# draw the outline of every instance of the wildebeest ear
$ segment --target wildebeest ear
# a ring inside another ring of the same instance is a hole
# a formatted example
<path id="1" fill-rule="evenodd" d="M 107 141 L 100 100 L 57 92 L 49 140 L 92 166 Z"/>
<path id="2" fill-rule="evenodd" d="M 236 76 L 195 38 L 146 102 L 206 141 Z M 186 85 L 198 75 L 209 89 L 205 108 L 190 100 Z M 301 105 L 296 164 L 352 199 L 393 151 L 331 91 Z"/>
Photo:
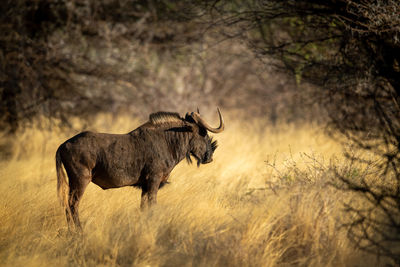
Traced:
<path id="1" fill-rule="evenodd" d="M 196 123 L 196 121 L 195 121 L 190 113 L 186 113 L 185 117 L 185 121 L 192 123 Z"/>
<path id="2" fill-rule="evenodd" d="M 187 125 L 180 127 L 173 127 L 168 129 L 167 131 L 182 132 L 192 132 L 193 130 L 191 126 Z"/>

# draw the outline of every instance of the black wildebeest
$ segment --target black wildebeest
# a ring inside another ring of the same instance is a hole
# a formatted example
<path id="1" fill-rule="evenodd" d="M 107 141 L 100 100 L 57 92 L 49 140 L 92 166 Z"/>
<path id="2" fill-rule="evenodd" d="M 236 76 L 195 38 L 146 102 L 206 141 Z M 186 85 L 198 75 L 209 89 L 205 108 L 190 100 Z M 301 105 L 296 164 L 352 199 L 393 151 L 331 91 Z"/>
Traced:
<path id="1" fill-rule="evenodd" d="M 137 186 L 142 189 L 141 202 L 141 209 L 155 203 L 158 189 L 166 182 L 172 169 L 184 158 L 191 162 L 190 155 L 197 159 L 197 166 L 211 162 L 213 153 L 218 144 L 210 138 L 207 132 L 218 133 L 224 130 L 224 122 L 220 110 L 218 109 L 220 124 L 218 128 L 214 128 L 205 122 L 198 112 L 187 113 L 185 118 L 181 118 L 178 113 L 160 112 L 151 114 L 149 121 L 127 134 L 111 134 L 87 132 L 82 132 L 61 144 L 56 153 L 57 188 L 60 199 L 66 211 L 68 225 L 72 224 L 71 219 L 77 228 L 81 228 L 78 213 L 78 206 L 81 198 L 88 184 L 92 182 L 104 189 L 116 188 L 126 186 Z M 68 176 L 68 182 L 62 168 L 62 164 Z"/>

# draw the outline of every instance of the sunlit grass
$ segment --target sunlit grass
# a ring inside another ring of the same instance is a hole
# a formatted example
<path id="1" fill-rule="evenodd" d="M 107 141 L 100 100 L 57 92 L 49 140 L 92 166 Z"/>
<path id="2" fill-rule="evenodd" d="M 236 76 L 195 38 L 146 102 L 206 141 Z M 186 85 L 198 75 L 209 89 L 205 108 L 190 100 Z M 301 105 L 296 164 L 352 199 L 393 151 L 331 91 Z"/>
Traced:
<path id="1" fill-rule="evenodd" d="M 104 191 L 93 184 L 88 185 L 80 207 L 80 215 L 84 230 L 83 236 L 68 234 L 65 217 L 57 199 L 54 155 L 58 145 L 74 133 L 66 133 L 61 130 L 29 130 L 16 136 L 13 157 L 0 163 L 0 264 L 7 266 L 218 266 L 291 266 L 295 265 L 316 266 L 347 266 L 371 264 L 375 259 L 354 249 L 348 240 L 344 229 L 338 227 L 342 212 L 341 200 L 347 196 L 324 184 L 328 174 L 311 168 L 313 159 L 326 163 L 335 156 L 338 161 L 342 160 L 340 146 L 312 125 L 284 125 L 269 127 L 235 121 L 227 115 L 227 127 L 224 132 L 215 136 L 219 144 L 213 163 L 199 167 L 182 162 L 172 172 L 169 184 L 159 191 L 157 206 L 146 212 L 139 211 L 140 190 L 128 187 Z M 124 133 L 139 126 L 140 122 L 127 116 L 102 115 L 85 128 L 77 121 L 75 129 L 83 128 L 103 132 Z M 296 182 L 296 172 L 287 171 L 294 164 L 313 178 L 304 183 Z M 281 181 L 285 176 L 290 182 Z"/>

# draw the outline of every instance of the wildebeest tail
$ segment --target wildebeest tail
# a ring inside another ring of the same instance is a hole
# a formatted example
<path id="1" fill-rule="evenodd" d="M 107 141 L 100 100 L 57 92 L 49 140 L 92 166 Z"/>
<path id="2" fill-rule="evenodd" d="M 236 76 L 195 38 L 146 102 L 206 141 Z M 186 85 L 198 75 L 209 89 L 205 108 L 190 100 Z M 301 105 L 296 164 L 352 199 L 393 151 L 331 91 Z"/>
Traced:
<path id="1" fill-rule="evenodd" d="M 60 146 L 57 150 L 55 160 L 56 158 L 56 162 L 57 182 L 57 191 L 60 202 L 64 209 L 65 209 L 67 218 L 71 216 L 71 212 L 68 204 L 68 200 L 69 190 L 70 190 L 66 175 L 65 174 L 62 167 L 62 161 L 60 153 Z"/>

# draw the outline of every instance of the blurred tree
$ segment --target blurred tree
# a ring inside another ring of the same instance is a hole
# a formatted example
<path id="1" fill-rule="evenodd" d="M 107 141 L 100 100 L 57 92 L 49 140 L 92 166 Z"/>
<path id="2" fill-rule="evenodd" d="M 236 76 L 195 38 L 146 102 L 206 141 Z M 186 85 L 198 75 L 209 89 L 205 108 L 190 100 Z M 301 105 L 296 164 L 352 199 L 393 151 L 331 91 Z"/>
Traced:
<path id="1" fill-rule="evenodd" d="M 350 203 L 347 207 L 354 219 L 348 226 L 350 236 L 358 247 L 391 258 L 400 265 L 400 71 L 400 2 L 395 0 L 380 1 L 372 0 L 359 1 L 345 0 L 335 0 L 319 1 L 315 0 L 263 1 L 238 1 L 216 1 L 211 10 L 216 15 L 213 24 L 223 27 L 223 32 L 228 38 L 239 36 L 244 39 L 261 59 L 266 58 L 280 70 L 291 73 L 296 80 L 299 88 L 312 85 L 316 89 L 308 93 L 304 93 L 309 100 L 320 103 L 328 112 L 332 132 L 339 131 L 356 147 L 374 153 L 373 165 L 379 172 L 374 175 L 381 177 L 383 182 L 379 183 L 364 176 L 356 180 L 354 175 L 339 175 L 346 188 L 363 196 L 369 205 L 358 207 Z M 360 161 L 366 161 L 360 157 L 355 157 Z"/>
<path id="2" fill-rule="evenodd" d="M 308 117 L 308 113 L 300 112 L 291 88 L 294 82 L 278 76 L 271 77 L 245 46 L 228 38 L 222 43 L 218 43 L 219 32 L 210 27 L 210 20 L 214 15 L 213 8 L 216 1 L 163 1 L 87 0 L 77 1 L 55 0 L 19 0 L 5 2 L 0 8 L 0 48 L 0 127 L 11 134 L 27 125 L 39 117 L 66 124 L 74 117 L 88 118 L 100 111 L 114 112 L 122 109 L 127 110 L 135 116 L 147 116 L 151 112 L 161 109 L 185 112 L 198 106 L 205 107 L 220 105 L 248 116 L 265 116 L 276 122 L 283 113 L 291 120 Z M 288 113 L 285 106 L 293 107 Z M 201 108 L 203 113 L 207 113 L 207 109 Z"/>
<path id="3" fill-rule="evenodd" d="M 40 115 L 49 118 L 58 118 L 67 123 L 70 116 L 89 116 L 97 111 L 114 109 L 113 107 L 128 103 L 133 98 L 121 97 L 121 90 L 109 88 L 116 83 L 125 83 L 146 89 L 140 79 L 145 71 L 141 66 L 128 70 L 117 68 L 117 63 L 122 62 L 129 64 L 127 54 L 140 53 L 139 48 L 151 44 L 155 52 L 174 49 L 178 46 L 192 42 L 200 38 L 196 30 L 191 28 L 190 20 L 202 15 L 199 9 L 189 1 L 181 1 L 177 3 L 170 1 L 126 1 L 120 0 L 98 1 L 91 0 L 77 1 L 55 0 L 22 0 L 12 1 L 8 0 L 0 6 L 0 44 L 1 49 L 0 58 L 1 63 L 0 76 L 0 126 L 11 133 L 15 132 L 20 126 Z"/>

